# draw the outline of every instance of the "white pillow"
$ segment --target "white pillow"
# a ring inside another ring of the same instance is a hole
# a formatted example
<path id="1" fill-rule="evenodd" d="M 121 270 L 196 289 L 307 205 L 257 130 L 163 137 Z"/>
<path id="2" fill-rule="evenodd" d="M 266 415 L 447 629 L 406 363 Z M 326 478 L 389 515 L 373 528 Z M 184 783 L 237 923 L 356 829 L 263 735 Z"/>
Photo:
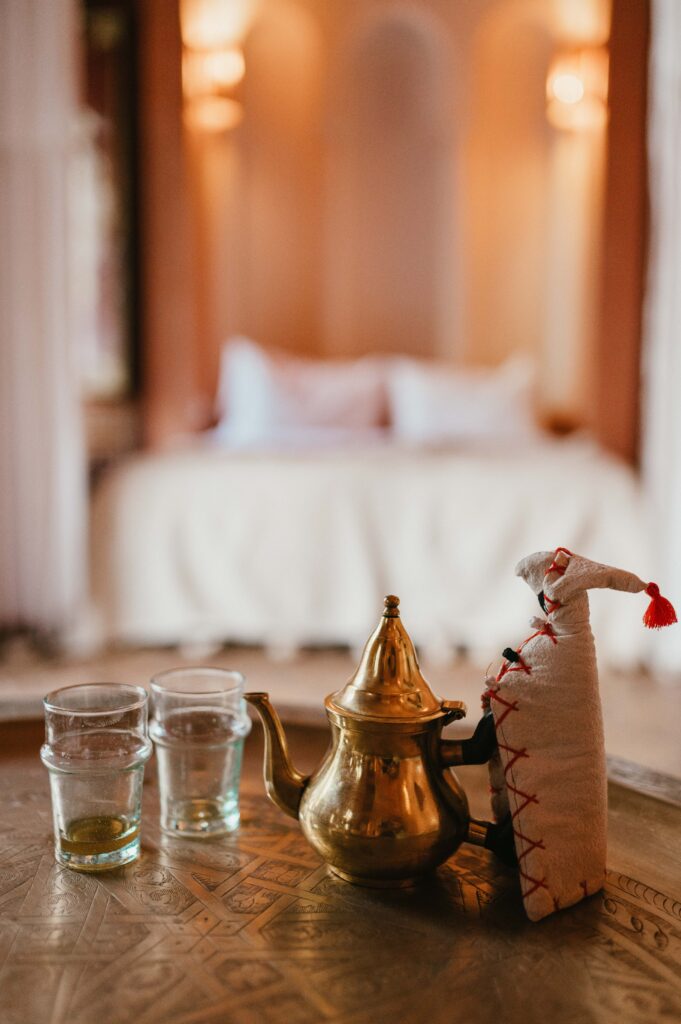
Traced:
<path id="1" fill-rule="evenodd" d="M 285 436 L 303 439 L 307 430 L 319 438 L 344 438 L 362 432 L 374 433 L 385 424 L 387 413 L 387 392 L 385 362 L 378 358 L 364 358 L 352 361 L 338 362 L 304 359 L 280 353 L 269 353 L 246 337 L 233 337 L 222 349 L 218 395 L 218 412 L 220 420 L 216 435 L 236 445 L 243 445 L 278 442 Z"/>
<path id="2" fill-rule="evenodd" d="M 414 443 L 441 443 L 478 440 L 527 439 L 537 434 L 533 411 L 533 368 L 530 361 L 516 356 L 495 369 L 479 368 L 456 369 L 444 363 L 428 363 L 410 359 L 399 359 L 394 362 L 389 377 L 390 414 L 394 432 L 398 439 Z"/>

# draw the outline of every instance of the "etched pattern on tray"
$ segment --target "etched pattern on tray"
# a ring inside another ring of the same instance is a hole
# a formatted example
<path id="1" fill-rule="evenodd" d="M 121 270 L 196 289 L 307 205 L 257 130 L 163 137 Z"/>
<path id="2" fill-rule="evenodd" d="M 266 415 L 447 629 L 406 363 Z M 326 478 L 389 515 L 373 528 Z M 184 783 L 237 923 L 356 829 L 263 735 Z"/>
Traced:
<path id="1" fill-rule="evenodd" d="M 534 926 L 524 918 L 516 878 L 478 849 L 466 847 L 427 885 L 412 891 L 363 890 L 330 877 L 293 822 L 286 821 L 263 797 L 244 797 L 244 826 L 238 834 L 214 841 L 169 840 L 155 831 L 154 787 L 148 787 L 141 861 L 100 876 L 80 876 L 54 864 L 49 799 L 43 772 L 7 773 L 0 822 L 0 984 L 3 1024 L 67 1023 L 206 1024 L 377 1024 L 384 1020 L 449 1024 L 454 1017 L 482 1024 L 515 1019 L 619 1023 L 676 1020 L 681 1014 L 681 904 L 637 880 L 611 872 L 603 894 Z M 20 790 L 31 795 L 31 817 L 15 796 Z M 528 1016 L 528 987 L 531 983 L 532 1015 Z"/>

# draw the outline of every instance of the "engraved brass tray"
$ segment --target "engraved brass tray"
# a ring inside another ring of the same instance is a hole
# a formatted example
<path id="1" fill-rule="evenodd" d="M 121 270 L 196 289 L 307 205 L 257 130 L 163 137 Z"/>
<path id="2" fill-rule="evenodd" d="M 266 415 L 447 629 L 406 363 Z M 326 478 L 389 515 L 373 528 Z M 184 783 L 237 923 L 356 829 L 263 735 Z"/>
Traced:
<path id="1" fill-rule="evenodd" d="M 4 758 L 0 799 L 0 1020 L 5 1024 L 122 1024 L 133 1020 L 138 1024 L 345 1024 L 487 1022 L 656 1022 L 678 1020 L 681 1015 L 681 917 L 678 830 L 681 820 L 672 783 L 658 800 L 627 789 L 631 779 L 611 788 L 611 864 L 605 893 L 536 925 L 524 919 L 515 874 L 499 866 L 486 851 L 465 847 L 422 888 L 404 891 L 361 890 L 329 876 L 293 822 L 283 818 L 262 793 L 257 745 L 249 744 L 244 786 L 242 830 L 234 838 L 205 842 L 162 838 L 157 829 L 157 796 L 152 778 L 146 788 L 142 859 L 126 868 L 98 876 L 77 875 L 54 864 L 46 773 L 33 760 Z M 464 780 L 468 791 L 483 796 L 484 773 Z"/>

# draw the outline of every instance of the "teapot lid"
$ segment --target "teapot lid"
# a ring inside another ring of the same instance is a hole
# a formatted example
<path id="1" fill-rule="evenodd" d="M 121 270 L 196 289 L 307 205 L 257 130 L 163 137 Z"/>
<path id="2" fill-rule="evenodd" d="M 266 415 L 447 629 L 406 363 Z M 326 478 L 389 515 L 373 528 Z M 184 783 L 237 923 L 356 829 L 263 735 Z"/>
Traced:
<path id="1" fill-rule="evenodd" d="M 442 702 L 435 696 L 421 673 L 413 644 L 400 619 L 398 597 L 390 595 L 385 598 L 385 609 L 377 628 L 367 641 L 357 670 L 342 689 L 327 698 L 326 704 L 329 709 L 353 717 L 398 720 L 420 720 L 433 718 L 442 713 Z"/>

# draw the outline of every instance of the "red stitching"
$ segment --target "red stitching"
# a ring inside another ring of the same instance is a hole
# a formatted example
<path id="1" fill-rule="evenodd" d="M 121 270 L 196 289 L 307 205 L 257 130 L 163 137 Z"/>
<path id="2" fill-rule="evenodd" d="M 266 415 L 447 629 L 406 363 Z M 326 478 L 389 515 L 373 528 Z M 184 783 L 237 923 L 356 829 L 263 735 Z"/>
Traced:
<path id="1" fill-rule="evenodd" d="M 498 747 L 511 756 L 504 767 L 504 776 L 507 789 L 513 793 L 516 801 L 516 806 L 510 817 L 513 823 L 526 807 L 533 803 L 539 804 L 539 799 L 536 793 L 527 793 L 516 787 L 512 772 L 513 767 L 518 760 L 530 757 L 526 748 L 514 748 L 498 740 Z M 544 839 L 533 840 L 513 825 L 514 836 L 527 846 L 518 857 L 518 866 L 520 877 L 531 885 L 522 893 L 525 900 L 540 888 L 549 892 L 546 877 L 539 879 L 532 876 L 524 869 L 522 862 L 529 854 L 538 849 L 545 850 Z M 551 624 L 547 620 L 542 628 L 523 641 L 518 650 L 518 661 L 514 663 L 504 661 L 495 680 L 498 684 L 509 673 L 522 671 L 529 676 L 532 671 L 519 654 L 529 642 L 538 636 L 547 636 L 553 644 L 558 644 Z M 500 730 L 505 718 L 513 711 L 519 710 L 519 700 L 507 701 L 490 688 L 483 696 L 483 704 L 486 697 L 490 705 L 493 699 L 505 709 L 495 722 L 495 730 Z M 545 575 L 555 572 L 562 576 L 567 568 L 556 563 L 556 556 L 561 552 L 571 557 L 573 552 L 563 547 L 555 549 L 554 558 Z M 561 607 L 561 603 L 543 594 L 548 616 Z M 553 897 L 554 910 L 561 909 L 558 897 Z M 497 795 L 500 791 L 498 788 L 490 786 L 490 792 Z M 587 882 L 581 882 L 582 888 L 587 896 Z"/>
<path id="2" fill-rule="evenodd" d="M 513 755 L 512 759 L 507 763 L 504 769 L 505 776 L 512 768 L 516 761 L 522 758 L 530 758 L 526 748 L 519 749 L 513 748 L 507 745 L 498 742 L 498 747 Z"/>
<path id="3" fill-rule="evenodd" d="M 501 725 L 509 713 L 514 710 L 518 710 L 518 700 L 510 702 L 501 697 L 494 691 L 488 691 L 490 696 L 490 701 L 492 699 L 505 706 L 506 710 L 501 714 L 498 720 L 495 720 L 495 728 L 498 729 Z"/>
<path id="4" fill-rule="evenodd" d="M 521 671 L 527 675 L 531 675 L 532 669 L 524 660 L 520 655 L 525 646 L 533 639 L 539 636 L 547 636 L 554 645 L 558 643 L 550 623 L 546 621 L 541 629 L 532 634 L 521 643 L 517 651 L 518 657 L 518 661 L 514 663 L 507 660 L 504 661 L 495 679 L 496 683 L 501 682 L 505 675 Z M 483 707 L 484 705 L 484 698 L 488 695 L 490 691 L 486 691 L 483 695 Z M 559 606 L 558 602 L 553 603 Z"/>
<path id="5" fill-rule="evenodd" d="M 559 553 L 563 553 L 572 558 L 572 553 L 569 549 L 562 547 L 557 547 L 554 552 L 554 559 L 544 575 L 548 575 L 552 572 L 555 572 L 562 576 L 565 573 L 567 566 L 563 566 L 557 563 L 555 559 Z"/>
<path id="6" fill-rule="evenodd" d="M 523 798 L 525 802 L 516 808 L 512 815 L 512 820 L 526 808 L 531 803 L 539 804 L 539 800 L 536 794 L 527 794 L 515 787 L 514 791 L 517 795 Z"/>
<path id="7" fill-rule="evenodd" d="M 519 870 L 521 877 L 530 882 L 534 883 L 531 888 L 527 889 L 523 892 L 523 898 L 526 899 L 536 891 L 541 888 L 545 889 L 548 893 L 548 886 L 546 883 L 546 877 L 540 880 L 534 878 L 519 868 Z"/>
<path id="8" fill-rule="evenodd" d="M 588 897 L 588 892 L 587 881 L 583 880 L 579 883 L 584 893 L 584 898 Z"/>
<path id="9" fill-rule="evenodd" d="M 514 830 L 514 834 L 528 844 L 527 848 L 523 852 L 518 858 L 519 862 L 535 849 L 540 849 L 545 850 L 544 839 L 536 841 L 532 840 L 524 835 L 518 830 Z"/>
<path id="10" fill-rule="evenodd" d="M 538 630 L 523 641 L 518 650 L 520 652 L 532 640 L 539 636 L 548 636 L 554 645 L 557 644 L 557 639 L 553 631 L 551 624 L 547 621 L 546 621 L 540 630 Z"/>
<path id="11" fill-rule="evenodd" d="M 522 658 L 519 658 L 518 663 L 510 663 L 503 675 L 521 671 L 527 675 L 531 675 L 532 668 L 526 665 Z"/>
<path id="12" fill-rule="evenodd" d="M 514 755 L 504 768 L 504 775 L 507 787 L 518 797 L 522 798 L 524 803 L 518 805 L 512 815 L 512 821 L 531 803 L 539 804 L 539 800 L 537 794 L 528 794 L 518 788 L 515 784 L 515 780 L 509 781 L 508 774 L 512 769 L 516 761 L 522 758 L 530 758 L 525 747 L 521 751 L 498 742 L 498 746 L 502 749 Z"/>
<path id="13" fill-rule="evenodd" d="M 518 661 L 515 663 L 505 660 L 500 669 L 496 679 L 497 683 L 501 681 L 505 675 L 521 671 L 530 676 L 532 670 L 530 666 L 528 666 L 520 656 L 518 651 Z"/>
<path id="14" fill-rule="evenodd" d="M 516 807 L 511 816 L 512 823 L 524 809 L 531 803 L 539 803 L 538 796 L 534 794 L 528 794 L 518 788 L 512 775 L 513 767 L 518 760 L 530 757 L 526 748 L 517 749 L 497 740 L 499 748 L 513 755 L 504 767 L 504 776 L 507 788 L 513 793 L 516 799 Z M 541 879 L 536 878 L 527 872 L 521 862 L 535 849 L 545 849 L 543 839 L 534 840 L 524 834 L 514 825 L 513 830 L 515 836 L 528 846 L 518 857 L 518 868 L 521 879 L 531 884 L 523 893 L 523 898 L 526 899 L 541 888 L 548 890 L 545 877 Z M 505 710 L 495 723 L 495 729 L 499 730 L 505 718 L 510 712 L 519 710 L 519 701 L 507 701 L 495 692 L 490 691 L 490 698 L 505 706 Z M 518 798 L 522 798 L 523 804 L 518 804 Z"/>
<path id="15" fill-rule="evenodd" d="M 572 558 L 573 553 L 569 549 L 562 547 L 557 547 L 554 552 L 554 557 L 552 562 L 545 573 L 545 577 L 554 572 L 562 577 L 566 570 L 567 566 L 562 566 L 556 562 L 556 557 L 559 553 L 563 553 Z M 561 607 L 560 602 L 552 599 L 544 592 L 544 602 L 546 607 L 548 616 Z"/>

